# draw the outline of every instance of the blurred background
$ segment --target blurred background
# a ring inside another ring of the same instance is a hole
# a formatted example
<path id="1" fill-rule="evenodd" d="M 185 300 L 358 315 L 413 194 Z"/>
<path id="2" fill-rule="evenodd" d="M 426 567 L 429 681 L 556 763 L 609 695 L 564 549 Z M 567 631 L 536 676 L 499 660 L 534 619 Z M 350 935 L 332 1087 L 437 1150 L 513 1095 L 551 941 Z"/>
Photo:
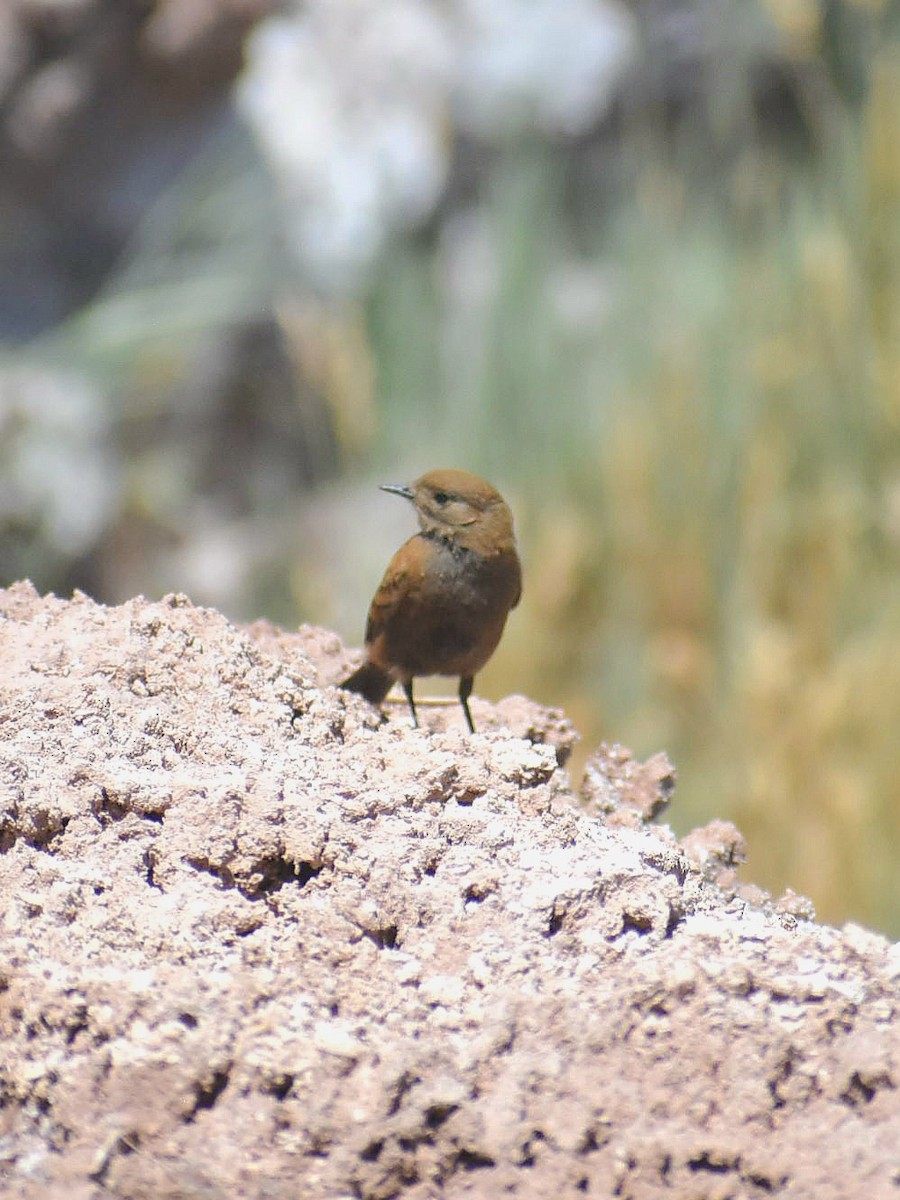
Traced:
<path id="1" fill-rule="evenodd" d="M 811 895 L 823 920 L 857 919 L 900 936 L 900 10 L 884 0 L 16 0 L 0 6 L 0 584 L 28 575 L 42 591 L 81 588 L 106 603 L 179 589 L 237 619 L 325 623 L 358 645 L 370 596 L 392 551 L 414 526 L 406 505 L 374 489 L 440 465 L 463 465 L 495 481 L 513 505 L 525 562 L 526 596 L 478 690 L 494 699 L 513 689 L 567 709 L 590 747 L 619 740 L 643 755 L 665 748 L 680 770 L 672 821 L 680 832 L 714 817 L 733 818 L 750 841 L 750 880 Z"/>

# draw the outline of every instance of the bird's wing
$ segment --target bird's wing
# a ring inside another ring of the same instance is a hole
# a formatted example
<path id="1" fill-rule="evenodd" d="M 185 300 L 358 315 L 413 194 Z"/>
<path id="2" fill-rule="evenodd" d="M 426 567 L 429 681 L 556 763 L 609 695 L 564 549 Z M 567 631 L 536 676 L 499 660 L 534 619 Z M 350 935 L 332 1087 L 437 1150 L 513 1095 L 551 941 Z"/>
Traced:
<path id="1" fill-rule="evenodd" d="M 411 584 L 420 579 L 424 573 L 430 547 L 421 534 L 416 534 L 400 547 L 391 560 L 370 605 L 365 634 L 365 641 L 367 646 L 375 642 L 408 595 Z"/>

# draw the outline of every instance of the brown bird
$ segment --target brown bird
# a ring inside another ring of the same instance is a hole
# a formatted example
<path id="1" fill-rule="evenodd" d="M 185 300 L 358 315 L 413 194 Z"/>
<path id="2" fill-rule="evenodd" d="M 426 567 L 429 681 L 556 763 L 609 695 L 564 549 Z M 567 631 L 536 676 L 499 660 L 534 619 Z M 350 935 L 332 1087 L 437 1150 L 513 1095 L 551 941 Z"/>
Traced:
<path id="1" fill-rule="evenodd" d="M 458 696 L 470 731 L 475 731 L 468 703 L 476 673 L 486 664 L 500 640 L 509 611 L 518 603 L 521 593 L 521 569 L 516 547 L 511 512 L 500 494 L 488 482 L 463 470 L 442 469 L 429 472 L 410 485 L 382 485 L 382 489 L 411 500 L 416 510 L 421 530 L 403 544 L 393 557 L 370 606 L 365 636 L 367 661 L 340 685 L 379 705 L 395 681 L 402 683 L 416 727 L 418 722 L 413 693 L 413 678 L 422 675 L 460 676 Z"/>

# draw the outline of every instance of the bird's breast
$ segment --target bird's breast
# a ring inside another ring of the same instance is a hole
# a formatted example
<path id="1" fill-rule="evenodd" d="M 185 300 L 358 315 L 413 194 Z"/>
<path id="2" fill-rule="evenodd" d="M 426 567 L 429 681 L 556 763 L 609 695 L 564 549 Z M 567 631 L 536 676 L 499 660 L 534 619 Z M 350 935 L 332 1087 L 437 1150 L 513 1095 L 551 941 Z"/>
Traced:
<path id="1" fill-rule="evenodd" d="M 520 584 L 518 561 L 514 552 L 510 555 L 500 554 L 486 556 L 462 549 L 442 549 L 432 556 L 431 560 L 422 571 L 421 590 L 428 603 L 440 606 L 453 606 L 476 613 L 484 611 L 502 611 L 505 615 L 514 604 Z"/>
<path id="2" fill-rule="evenodd" d="M 404 675 L 473 675 L 480 669 L 492 654 L 501 636 L 509 610 L 517 600 L 520 587 L 519 565 L 514 550 L 511 556 L 500 554 L 488 556 L 437 546 L 426 557 L 382 628 L 379 654 Z"/>

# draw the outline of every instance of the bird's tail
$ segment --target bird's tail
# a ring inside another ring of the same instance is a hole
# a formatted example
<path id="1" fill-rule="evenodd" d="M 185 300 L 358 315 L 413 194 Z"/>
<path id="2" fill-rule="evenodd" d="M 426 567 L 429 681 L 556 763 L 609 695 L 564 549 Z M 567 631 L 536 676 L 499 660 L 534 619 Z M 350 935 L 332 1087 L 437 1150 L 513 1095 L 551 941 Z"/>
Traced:
<path id="1" fill-rule="evenodd" d="M 337 686 L 361 695 L 372 704 L 379 704 L 386 696 L 394 681 L 392 677 L 380 667 L 371 662 L 365 662 L 361 667 Z"/>

